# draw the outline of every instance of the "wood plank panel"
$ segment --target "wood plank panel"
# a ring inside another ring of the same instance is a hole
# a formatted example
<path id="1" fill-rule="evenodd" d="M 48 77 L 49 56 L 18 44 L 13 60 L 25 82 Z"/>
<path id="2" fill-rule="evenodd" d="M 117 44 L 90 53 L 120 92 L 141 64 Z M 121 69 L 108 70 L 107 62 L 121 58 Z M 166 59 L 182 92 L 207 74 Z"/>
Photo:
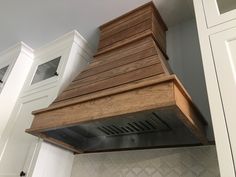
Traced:
<path id="1" fill-rule="evenodd" d="M 112 59 L 111 61 L 101 65 L 101 64 L 88 70 L 87 71 L 80 74 L 76 77 L 74 81 L 76 81 L 80 79 L 86 78 L 93 75 L 109 70 L 113 68 L 117 67 L 133 62 L 149 57 L 157 54 L 157 53 L 154 47 L 147 49 L 143 51 L 138 52 L 122 58 L 120 58 L 114 61 Z"/>
<path id="2" fill-rule="evenodd" d="M 204 144 L 208 144 L 208 139 L 207 141 L 204 125 L 207 122 L 203 121 L 203 117 L 193 104 L 190 97 L 187 95 L 180 85 L 174 85 L 175 98 L 177 106 L 184 115 L 180 116 L 182 119 L 182 121 L 192 132 L 200 141 L 200 142 Z"/>
<path id="3" fill-rule="evenodd" d="M 99 27 L 100 31 L 107 31 L 112 28 L 114 28 L 114 27 L 132 19 L 133 19 L 138 16 L 148 12 L 153 12 L 152 7 L 153 9 L 152 5 L 148 4 L 143 5 L 145 6 L 138 7 L 138 8 L 133 10 L 110 21 L 104 24 Z"/>
<path id="4" fill-rule="evenodd" d="M 99 49 L 96 55 L 100 55 L 113 50 L 118 49 L 132 42 L 134 42 L 141 39 L 151 36 L 151 37 L 153 36 L 152 31 L 153 30 L 149 29 L 147 30 L 146 30 L 142 32 L 132 36 L 128 38 L 121 41 L 119 41 L 110 46 L 105 46 L 107 47 L 102 48 L 102 50 Z"/>
<path id="5" fill-rule="evenodd" d="M 163 73 L 163 70 L 161 64 L 156 64 L 154 65 L 153 65 L 140 69 L 127 73 L 120 75 L 101 81 L 97 83 L 91 84 L 83 87 L 75 88 L 76 89 L 66 91 L 60 94 L 54 102 L 56 102 L 68 99 L 75 97 L 81 96 L 82 95 L 87 94 L 101 90 L 113 87 L 127 83 L 141 79 L 148 77 L 154 76 L 155 75 L 159 75 Z"/>
<path id="6" fill-rule="evenodd" d="M 84 121 L 90 121 L 95 119 L 106 118 L 113 116 L 125 115 L 126 114 L 166 107 L 175 105 L 174 97 L 173 92 L 173 82 L 165 82 L 159 84 L 146 87 L 129 91 L 123 93 L 105 97 L 91 101 L 85 102 L 71 106 L 58 109 L 48 112 L 44 112 L 36 115 L 36 116 L 29 131 L 33 132 L 56 128 L 64 127 L 74 125 L 80 123 Z M 94 111 L 87 111 L 92 110 Z"/>
<path id="7" fill-rule="evenodd" d="M 152 38 L 153 37 L 146 37 L 148 38 L 143 38 L 139 40 L 137 40 L 133 42 L 116 49 L 112 51 L 104 53 L 100 55 L 95 55 L 94 58 L 95 58 L 91 64 L 90 63 L 89 68 L 93 67 L 100 64 L 104 64 L 108 62 L 115 61 L 119 59 L 138 52 L 152 47 L 155 42 Z"/>
<path id="8" fill-rule="evenodd" d="M 166 56 L 164 56 L 164 54 L 161 50 L 160 48 L 155 45 L 155 47 L 157 54 L 158 54 L 163 67 L 164 72 L 168 74 L 173 74 L 173 72 L 167 60 Z"/>
<path id="9" fill-rule="evenodd" d="M 75 88 L 84 86 L 97 82 L 123 74 L 139 69 L 145 67 L 160 63 L 160 60 L 157 54 L 153 56 L 149 57 L 146 58 L 146 57 L 140 60 L 132 62 L 127 63 L 123 65 L 117 67 L 115 62 L 112 68 L 110 70 L 102 72 L 93 72 L 95 73 L 91 76 L 81 79 L 74 81 L 70 85 L 65 91 L 70 90 Z M 163 72 L 163 71 L 164 70 L 160 71 Z"/>
<path id="10" fill-rule="evenodd" d="M 161 64 L 156 64 L 147 67 L 132 71 L 132 72 L 127 73 L 123 74 L 104 80 L 97 83 L 92 84 L 82 87 L 74 88 L 76 89 L 66 91 L 59 95 L 55 101 L 56 102 L 75 97 L 90 93 L 105 89 L 113 87 L 127 83 L 131 82 L 148 77 L 154 76 L 155 75 L 159 75 L 163 73 L 164 72 L 162 68 Z"/>
<path id="11" fill-rule="evenodd" d="M 117 25 L 106 30 L 101 30 L 100 35 L 100 39 L 103 40 L 115 34 L 120 32 L 137 25 L 138 24 L 147 20 L 151 18 L 152 14 L 152 11 L 150 10 L 148 11 L 146 13 L 146 11 L 142 14 L 137 14 L 139 15 L 132 17 L 134 18 L 129 18 L 129 20 L 122 22 L 124 23 L 117 24 Z"/>
<path id="12" fill-rule="evenodd" d="M 101 51 L 104 47 L 108 46 L 112 46 L 113 44 L 126 39 L 136 35 L 142 32 L 152 28 L 152 20 L 150 19 L 147 20 L 138 24 L 137 25 L 122 31 L 115 34 L 114 34 L 108 38 L 101 40 L 100 39 L 99 47 L 99 51 Z"/>
<path id="13" fill-rule="evenodd" d="M 175 76 L 173 75 L 168 76 L 170 75 L 159 77 L 161 76 L 158 75 L 154 76 L 146 78 L 136 81 L 118 86 L 104 90 L 103 90 L 89 94 L 78 97 L 77 97 L 62 101 L 63 102 L 55 102 L 52 104 L 51 104 L 49 108 L 42 109 L 38 111 L 34 111 L 33 114 L 35 113 L 47 111 L 56 109 L 76 104 L 87 101 L 92 100 L 103 97 L 125 92 L 129 90 L 133 90 L 139 88 L 152 85 L 159 83 L 166 82 L 167 80 L 171 80 L 175 79 Z"/>
<path id="14" fill-rule="evenodd" d="M 154 15 L 153 14 L 152 27 L 153 34 L 157 42 L 157 43 L 160 47 L 164 54 L 166 51 L 166 36 L 165 32 L 161 29 L 160 28 L 160 24 L 156 19 Z"/>

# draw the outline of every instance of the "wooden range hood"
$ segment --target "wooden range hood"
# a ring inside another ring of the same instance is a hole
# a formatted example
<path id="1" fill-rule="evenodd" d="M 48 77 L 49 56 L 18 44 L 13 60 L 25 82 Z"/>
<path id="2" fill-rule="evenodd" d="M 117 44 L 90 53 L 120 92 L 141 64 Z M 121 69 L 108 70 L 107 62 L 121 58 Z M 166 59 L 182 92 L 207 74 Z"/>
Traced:
<path id="1" fill-rule="evenodd" d="M 100 27 L 101 32 L 99 48 L 94 60 L 83 72 L 78 75 L 75 79 L 57 98 L 48 108 L 33 112 L 35 116 L 30 129 L 26 130 L 29 133 L 42 138 L 47 141 L 77 153 L 82 153 L 103 151 L 150 148 L 202 144 L 208 143 L 205 133 L 205 129 L 206 123 L 201 114 L 192 102 L 190 97 L 175 75 L 172 74 L 168 66 L 166 54 L 166 38 L 165 32 L 167 28 L 156 9 L 153 3 L 148 3 Z"/>

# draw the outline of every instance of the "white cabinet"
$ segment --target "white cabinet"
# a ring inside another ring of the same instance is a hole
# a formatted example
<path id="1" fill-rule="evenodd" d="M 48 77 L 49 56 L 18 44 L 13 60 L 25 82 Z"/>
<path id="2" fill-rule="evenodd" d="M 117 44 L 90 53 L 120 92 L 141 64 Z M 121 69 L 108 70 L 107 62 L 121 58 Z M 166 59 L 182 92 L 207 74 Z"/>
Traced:
<path id="1" fill-rule="evenodd" d="M 236 28 L 232 28 L 234 29 L 227 30 L 220 33 L 214 34 L 210 36 L 212 47 L 213 52 L 213 56 L 215 63 L 218 80 L 221 93 L 222 99 L 223 108 L 225 113 L 225 119 L 227 126 L 229 137 L 231 144 L 231 148 L 233 155 L 234 160 L 236 163 Z"/>
<path id="2" fill-rule="evenodd" d="M 4 177 L 8 176 L 13 177 L 18 177 L 21 171 L 28 172 L 31 167 L 32 169 L 32 162 L 31 158 L 37 150 L 37 146 L 39 146 L 39 140 L 32 136 L 26 135 L 25 129 L 30 126 L 33 116 L 29 112 L 34 110 L 38 108 L 44 108 L 44 106 L 49 104 L 49 100 L 48 95 L 44 95 L 41 97 L 34 96 L 30 98 L 32 99 L 27 98 L 23 98 L 19 100 L 16 106 L 17 110 L 13 111 L 15 115 L 13 124 L 7 126 L 7 131 L 8 132 L 4 131 L 3 136 L 4 142 L 1 141 L 1 145 L 0 168 L 0 177 Z"/>
<path id="3" fill-rule="evenodd" d="M 234 0 L 202 0 L 205 11 L 206 16 L 207 20 L 208 27 L 211 27 L 219 24 L 224 23 L 231 20 L 236 19 L 236 1 Z"/>
<path id="4" fill-rule="evenodd" d="M 56 97 L 60 91 L 70 83 L 74 78 L 89 62 L 92 56 L 92 54 L 85 40 L 81 37 L 77 31 L 73 31 L 67 34 L 51 43 L 39 49 L 34 51 L 34 62 L 30 68 L 30 71 L 25 83 L 23 89 L 11 115 L 10 119 L 3 133 L 3 136 L 0 142 L 0 177 L 18 177 L 23 170 L 28 176 L 39 177 L 51 177 L 55 176 L 60 177 L 69 177 L 73 161 L 73 154 L 70 152 L 40 141 L 38 138 L 25 133 L 25 130 L 30 127 L 33 118 L 32 111 L 48 107 Z"/>
<path id="5" fill-rule="evenodd" d="M 29 47 L 23 43 L 20 43 L 8 49 L 0 54 L 0 108 L 5 108 L 0 110 L 0 141 L 2 137 L 2 133 L 10 117 L 12 111 L 15 105 L 30 70 L 31 66 L 33 62 L 33 50 Z"/>
<path id="6" fill-rule="evenodd" d="M 236 0 L 194 0 L 194 5 L 200 42 L 203 63 L 209 100 L 211 110 L 213 127 L 214 131 L 219 165 L 221 177 L 236 177 L 236 171 L 235 160 L 236 154 L 236 134 L 235 127 L 236 123 L 235 119 L 236 115 L 235 107 L 236 103 L 236 61 Z"/>

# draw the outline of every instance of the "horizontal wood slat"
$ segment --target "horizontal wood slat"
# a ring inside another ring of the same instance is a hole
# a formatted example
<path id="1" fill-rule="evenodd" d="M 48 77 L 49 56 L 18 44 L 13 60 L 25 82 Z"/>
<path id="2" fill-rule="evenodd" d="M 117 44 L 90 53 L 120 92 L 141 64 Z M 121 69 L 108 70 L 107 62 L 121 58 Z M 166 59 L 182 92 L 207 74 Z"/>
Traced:
<path id="1" fill-rule="evenodd" d="M 97 67 L 93 67 L 93 68 L 84 72 L 79 75 L 78 76 L 74 81 L 80 80 L 94 75 L 97 74 L 110 70 L 116 67 L 120 67 L 120 66 L 134 62 L 142 59 L 150 57 L 154 55 L 157 55 L 157 53 L 154 47 L 153 47 L 146 50 L 130 55 L 123 58 L 121 58 L 116 61 L 112 61 L 102 65 L 98 65 Z"/>
<path id="2" fill-rule="evenodd" d="M 112 50 L 119 46 L 137 39 L 137 34 L 140 33 L 139 37 L 147 35 L 152 35 L 155 39 L 155 40 L 162 49 L 162 53 L 166 51 L 166 47 L 165 36 L 166 27 L 158 12 L 155 8 L 153 4 L 152 4 L 141 7 L 139 10 L 128 13 L 121 18 L 118 18 L 104 25 L 99 29 L 101 30 L 100 37 L 100 41 L 98 51 L 99 54 L 105 51 Z M 144 13 L 140 13 L 141 10 Z"/>
<path id="3" fill-rule="evenodd" d="M 142 111 L 171 106 L 175 105 L 174 95 L 173 88 L 173 83 L 170 82 L 160 83 L 160 84 L 138 89 L 119 94 L 114 95 L 105 97 L 92 101 L 86 102 L 68 107 L 66 107 L 52 111 L 38 114 L 38 119 L 35 119 L 32 125 L 32 129 L 52 129 L 58 127 L 70 126 L 74 124 L 80 123 L 85 121 L 89 121 L 98 119 L 127 114 L 133 112 L 137 112 Z M 94 111 L 87 111 L 92 110 Z"/>
<path id="4" fill-rule="evenodd" d="M 125 21 L 119 25 L 117 25 L 106 30 L 102 30 L 102 32 L 100 36 L 100 40 L 103 40 L 110 37 L 111 36 L 115 34 L 113 33 L 118 33 L 134 26 L 136 26 L 136 25 L 149 19 L 152 19 L 150 18 L 152 15 L 152 11 L 150 10 L 141 14 L 137 14 L 137 16 L 135 16 L 132 18 L 132 22 L 131 20 Z"/>
<path id="5" fill-rule="evenodd" d="M 81 87 L 71 90 L 63 92 L 55 101 L 55 102 L 62 101 L 66 99 L 68 99 L 97 91 L 113 87 L 124 84 L 130 82 L 145 78 L 147 77 L 151 77 L 151 76 L 163 74 L 164 72 L 162 67 L 161 64 L 157 64 L 150 66 L 136 70 L 133 71 L 128 73 L 123 74 L 104 80 L 97 83 L 91 84 L 87 86 Z"/>
<path id="6" fill-rule="evenodd" d="M 141 6 L 138 10 L 138 8 L 133 11 L 127 13 L 119 17 L 104 24 L 99 27 L 100 31 L 108 31 L 108 30 L 120 25 L 127 21 L 129 21 L 140 15 L 142 15 L 148 12 L 152 12 L 153 10 L 151 6 L 150 5 L 146 5 L 142 7 Z"/>
<path id="7" fill-rule="evenodd" d="M 95 60 L 90 64 L 86 70 L 89 69 L 90 69 L 99 65 L 101 65 L 105 64 L 109 62 L 116 61 L 121 58 L 126 57 L 130 55 L 150 48 L 153 47 L 153 46 L 155 42 L 152 37 L 145 37 L 147 38 L 140 39 L 138 40 L 123 46 L 117 49 L 113 50 L 109 52 L 106 52 L 101 55 L 95 55 Z"/>
<path id="8" fill-rule="evenodd" d="M 155 52 L 153 53 L 157 53 L 154 46 L 154 41 L 152 40 L 148 40 L 150 41 L 146 41 L 138 43 L 139 45 L 134 44 L 134 47 L 132 47 L 133 45 L 128 46 L 120 50 L 116 51 L 116 50 L 111 52 L 105 53 L 94 58 L 93 62 L 83 71 L 80 74 L 75 80 L 79 79 L 77 78 L 82 78 L 90 76 L 94 71 L 92 70 L 97 70 L 101 69 L 101 71 L 103 67 L 105 68 L 113 63 L 117 63 L 119 65 L 120 62 L 125 62 L 125 60 L 129 60 L 136 59 L 132 57 L 146 55 L 144 54 L 145 52 L 149 53 L 154 47 Z"/>
<path id="9" fill-rule="evenodd" d="M 160 63 L 160 61 L 157 55 L 155 55 L 148 58 L 148 57 L 134 62 L 128 63 L 127 63 L 124 65 L 116 67 L 116 65 L 114 65 L 112 69 L 100 73 L 96 73 L 93 75 L 89 77 L 84 78 L 73 82 L 71 84 L 65 91 L 79 87 L 80 87 L 91 84 L 97 82 L 123 74 L 139 69 L 145 67 Z M 163 73 L 163 70 L 162 71 Z"/>
<path id="10" fill-rule="evenodd" d="M 156 38 L 157 43 L 160 47 L 164 54 L 165 54 L 166 50 L 166 35 L 164 31 L 159 28 L 160 24 L 156 19 L 154 15 L 153 16 L 152 25 L 152 29 L 155 40 Z"/>
<path id="11" fill-rule="evenodd" d="M 95 92 L 90 94 L 84 95 L 79 97 L 75 97 L 61 102 L 54 102 L 50 107 L 45 109 L 41 109 L 40 112 L 52 110 L 64 107 L 91 100 L 98 98 L 104 97 L 105 96 L 112 95 L 125 92 L 131 90 L 135 89 L 140 88 L 158 83 L 160 83 L 164 82 L 169 79 L 173 79 L 176 77 L 172 75 L 170 76 L 164 76 L 164 74 L 161 78 L 160 75 L 156 75 L 154 76 L 142 79 L 132 82 L 118 86 Z M 32 113 L 34 114 L 38 112 L 39 111 L 36 111 Z"/>
<path id="12" fill-rule="evenodd" d="M 140 23 L 135 26 L 128 28 L 120 32 L 114 34 L 108 38 L 101 40 L 100 41 L 99 46 L 99 50 L 101 50 L 105 47 L 126 39 L 126 40 L 131 37 L 143 32 L 144 31 L 145 31 L 152 28 L 152 21 L 153 20 L 149 19 L 145 21 Z"/>

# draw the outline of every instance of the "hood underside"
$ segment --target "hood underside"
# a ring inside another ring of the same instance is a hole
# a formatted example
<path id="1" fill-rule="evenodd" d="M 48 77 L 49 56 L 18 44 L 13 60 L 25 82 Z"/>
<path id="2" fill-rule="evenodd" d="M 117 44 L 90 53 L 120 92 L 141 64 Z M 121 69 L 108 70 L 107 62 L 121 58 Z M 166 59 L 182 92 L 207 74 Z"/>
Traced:
<path id="1" fill-rule="evenodd" d="M 30 129 L 26 131 L 47 141 L 77 153 L 148 148 L 165 147 L 199 144 L 208 144 L 205 134 L 205 129 L 206 123 L 201 114 L 192 102 L 190 97 L 175 75 L 171 71 L 168 65 L 166 53 L 165 31 L 168 30 L 152 2 L 148 3 L 100 27 L 101 33 L 99 47 L 98 51 L 94 58 L 93 62 L 82 72 L 78 75 L 75 79 L 57 98 L 48 108 L 34 112 L 35 117 Z"/>

